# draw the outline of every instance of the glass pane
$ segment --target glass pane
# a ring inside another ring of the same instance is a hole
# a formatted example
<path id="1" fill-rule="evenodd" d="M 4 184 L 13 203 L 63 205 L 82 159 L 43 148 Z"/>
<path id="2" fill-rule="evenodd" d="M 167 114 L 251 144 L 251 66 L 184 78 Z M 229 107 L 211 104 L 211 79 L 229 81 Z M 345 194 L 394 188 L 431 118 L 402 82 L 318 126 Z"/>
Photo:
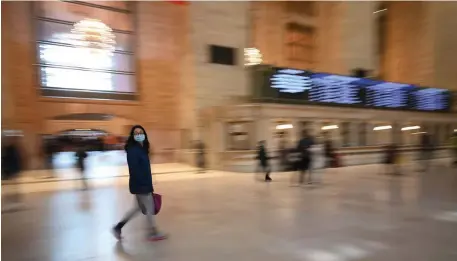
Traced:
<path id="1" fill-rule="evenodd" d="M 110 7 L 118 9 L 127 10 L 129 10 L 128 3 L 124 1 L 84 1 L 84 2 L 93 4 L 103 6 Z"/>
<path id="2" fill-rule="evenodd" d="M 78 22 L 86 18 L 98 19 L 113 29 L 129 31 L 133 31 L 133 23 L 131 15 L 92 7 L 59 1 L 39 1 L 41 2 L 36 2 L 37 14 L 42 17 L 55 19 L 72 22 Z"/>
<path id="3" fill-rule="evenodd" d="M 71 39 L 71 32 L 72 26 L 70 25 L 51 22 L 43 21 L 38 21 L 39 31 L 39 37 L 38 35 L 39 40 L 62 43 L 72 44 L 74 43 Z M 133 42 L 133 35 L 127 34 L 115 33 L 116 50 L 125 51 L 132 51 L 132 47 L 131 43 Z"/>
<path id="4" fill-rule="evenodd" d="M 41 83 L 43 87 L 48 87 L 68 89 L 79 90 L 101 91 L 120 92 L 135 92 L 134 77 L 133 75 L 127 75 L 98 72 L 77 70 L 57 68 L 47 67 L 41 67 Z"/>
<path id="5" fill-rule="evenodd" d="M 92 69 L 108 70 L 128 72 L 134 72 L 134 57 L 130 55 L 114 53 L 112 56 L 98 55 L 92 53 L 86 49 L 80 48 L 43 44 L 39 44 L 39 54 L 40 62 L 52 65 L 68 66 L 73 67 L 78 67 Z"/>

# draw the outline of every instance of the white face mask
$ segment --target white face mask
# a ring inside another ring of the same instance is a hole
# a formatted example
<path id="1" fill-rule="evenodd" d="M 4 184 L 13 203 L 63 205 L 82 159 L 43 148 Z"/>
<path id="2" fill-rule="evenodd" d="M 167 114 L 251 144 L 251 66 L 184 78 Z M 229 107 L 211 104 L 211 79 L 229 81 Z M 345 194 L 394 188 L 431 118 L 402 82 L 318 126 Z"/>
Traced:
<path id="1" fill-rule="evenodd" d="M 145 139 L 145 134 L 135 134 L 134 137 L 135 141 L 139 142 L 143 142 Z"/>

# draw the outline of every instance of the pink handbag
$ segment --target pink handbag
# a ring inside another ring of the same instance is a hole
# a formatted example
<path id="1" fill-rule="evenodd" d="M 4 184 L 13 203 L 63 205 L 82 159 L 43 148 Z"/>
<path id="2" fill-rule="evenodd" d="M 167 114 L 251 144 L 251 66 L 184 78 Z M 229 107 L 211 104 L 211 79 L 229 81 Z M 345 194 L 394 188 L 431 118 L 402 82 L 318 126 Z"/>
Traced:
<path id="1" fill-rule="evenodd" d="M 155 207 L 154 212 L 156 216 L 159 212 L 160 212 L 162 204 L 162 196 L 159 194 L 155 193 L 151 194 L 153 195 L 154 207 Z"/>
<path id="2" fill-rule="evenodd" d="M 160 194 L 152 193 L 152 196 L 154 208 L 154 215 L 156 215 L 160 212 L 162 204 L 162 197 Z M 138 204 L 143 215 L 146 215 L 147 213 L 146 207 L 137 197 L 138 203 Z"/>

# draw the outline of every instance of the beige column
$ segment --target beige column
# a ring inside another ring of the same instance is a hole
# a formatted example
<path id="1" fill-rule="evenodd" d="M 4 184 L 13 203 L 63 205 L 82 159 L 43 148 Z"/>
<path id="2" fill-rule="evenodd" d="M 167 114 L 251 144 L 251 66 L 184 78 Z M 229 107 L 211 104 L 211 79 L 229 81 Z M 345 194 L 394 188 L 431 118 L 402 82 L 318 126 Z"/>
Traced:
<path id="1" fill-rule="evenodd" d="M 350 143 L 350 147 L 355 147 L 359 146 L 359 139 L 360 141 L 359 134 L 359 126 L 360 122 L 355 121 L 351 121 L 350 123 L 349 121 L 349 131 Z"/>
<path id="2" fill-rule="evenodd" d="M 434 69 L 434 76 L 433 85 L 442 88 L 446 88 L 457 91 L 457 75 L 456 71 L 457 65 L 457 44 L 457 36 L 456 32 L 457 24 L 457 2 L 453 2 L 427 2 L 431 14 L 434 36 L 434 59 L 433 63 Z"/>
<path id="3" fill-rule="evenodd" d="M 255 122 L 255 134 L 254 139 L 256 144 L 260 141 L 264 140 L 267 141 L 269 136 L 272 136 L 268 134 L 270 130 L 268 119 L 261 117 L 262 118 L 258 118 Z"/>
<path id="4" fill-rule="evenodd" d="M 229 103 L 238 101 L 248 96 L 250 92 L 247 71 L 244 66 L 244 54 L 243 50 L 249 42 L 248 35 L 250 27 L 249 15 L 250 3 L 246 2 L 210 2 L 198 1 L 188 5 L 189 26 L 184 33 L 189 34 L 189 48 L 186 53 L 186 62 L 192 65 L 183 68 L 190 68 L 191 72 L 185 72 L 186 78 L 192 80 L 192 86 L 187 86 L 186 93 L 192 100 L 184 102 L 181 112 L 183 118 L 198 121 L 197 117 L 193 115 L 208 107 L 219 106 Z M 234 48 L 236 56 L 235 60 L 237 64 L 231 66 L 209 63 L 209 45 L 214 45 Z M 198 124 L 186 121 L 186 124 L 190 129 Z"/>
<path id="5" fill-rule="evenodd" d="M 291 124 L 293 125 L 293 129 L 290 130 L 289 144 L 290 146 L 294 146 L 298 141 L 300 139 L 299 130 L 299 123 L 298 119 L 294 118 L 292 119 L 291 120 Z"/>
<path id="6" fill-rule="evenodd" d="M 375 63 L 376 57 L 375 46 L 376 26 L 375 22 L 376 18 L 373 13 L 375 10 L 377 5 L 377 1 L 351 1 L 347 2 L 343 2 L 341 9 L 341 22 L 342 32 L 340 36 L 342 41 L 341 54 L 343 69 L 346 74 L 350 73 L 352 69 L 358 68 L 362 68 L 371 70 L 376 69 Z"/>
<path id="7" fill-rule="evenodd" d="M 210 145 L 211 143 L 210 151 L 208 151 L 207 155 L 209 159 L 209 164 L 211 168 L 216 169 L 220 169 L 221 165 L 220 157 L 221 153 L 221 152 L 226 151 L 225 150 L 224 146 L 226 137 L 225 138 L 223 122 L 221 121 L 216 121 L 211 124 L 211 128 L 210 134 L 211 140 Z"/>
<path id="8" fill-rule="evenodd" d="M 375 24 L 376 18 L 373 14 L 377 5 L 376 1 L 335 2 L 323 2 L 318 3 L 319 9 L 318 28 L 319 32 L 317 37 L 318 51 L 318 55 L 316 70 L 347 75 L 351 73 L 352 69 L 361 68 L 372 70 L 376 70 L 376 37 L 376 31 Z"/>
<path id="9" fill-rule="evenodd" d="M 2 119 L 3 129 L 13 129 L 22 131 L 24 135 L 22 139 L 24 146 L 23 155 L 26 167 L 31 169 L 39 167 L 41 148 L 37 133 L 40 133 L 43 122 L 41 112 L 38 105 L 39 94 L 36 73 L 36 69 L 33 65 L 35 62 L 35 52 L 34 39 L 32 23 L 31 2 L 2 2 L 2 37 L 1 42 L 2 54 Z"/>
<path id="10" fill-rule="evenodd" d="M 401 136 L 402 136 L 402 132 L 401 130 L 402 126 L 397 122 L 393 122 L 392 125 L 392 134 L 391 141 L 397 145 L 402 145 L 403 141 L 404 142 Z"/>

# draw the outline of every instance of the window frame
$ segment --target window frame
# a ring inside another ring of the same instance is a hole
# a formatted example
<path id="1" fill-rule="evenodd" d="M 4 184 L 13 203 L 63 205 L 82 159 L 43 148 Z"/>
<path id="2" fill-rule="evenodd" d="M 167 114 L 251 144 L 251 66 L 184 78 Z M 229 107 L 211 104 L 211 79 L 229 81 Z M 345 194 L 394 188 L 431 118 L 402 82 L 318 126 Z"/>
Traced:
<path id="1" fill-rule="evenodd" d="M 131 72 L 127 72 L 115 70 L 105 70 L 112 75 L 120 74 L 134 76 L 129 89 L 133 90 L 130 92 L 107 91 L 76 89 L 53 87 L 44 85 L 42 79 L 42 68 L 47 67 L 58 68 L 63 67 L 58 65 L 45 63 L 40 57 L 40 44 L 46 44 L 56 46 L 64 46 L 69 47 L 73 45 L 69 44 L 42 40 L 42 24 L 36 21 L 43 21 L 57 24 L 74 25 L 74 22 L 49 18 L 40 16 L 37 6 L 40 2 L 30 2 L 30 9 L 32 16 L 33 39 L 32 43 L 35 51 L 35 69 L 37 80 L 38 91 L 40 96 L 44 98 L 62 98 L 92 100 L 109 100 L 134 101 L 139 99 L 139 90 L 137 75 L 138 66 L 137 51 L 137 18 L 135 10 L 137 7 L 136 3 L 126 1 L 128 9 L 122 9 L 105 6 L 92 3 L 77 1 L 62 1 L 66 2 L 90 7 L 92 8 L 127 14 L 133 26 L 133 31 L 126 31 L 113 29 L 113 33 L 120 34 L 124 34 L 128 35 L 130 48 L 131 51 L 115 50 L 114 53 L 128 56 L 131 61 Z M 77 67 L 67 66 L 70 70 L 81 70 Z"/>
<path id="2" fill-rule="evenodd" d="M 288 23 L 286 26 L 285 48 L 286 50 L 286 58 L 288 62 L 295 62 L 306 63 L 312 67 L 315 63 L 315 49 L 316 51 L 315 42 L 315 33 L 316 29 L 311 26 L 302 25 L 297 23 Z M 294 56 L 295 53 L 297 53 L 297 50 L 305 50 L 308 54 L 308 58 Z M 301 41 L 304 37 L 304 35 L 308 35 L 310 38 L 310 43 L 304 43 Z M 290 40 L 288 36 L 292 35 L 297 34 L 303 37 L 298 37 L 298 39 L 294 39 Z M 311 69 L 310 67 L 305 69 Z"/>

